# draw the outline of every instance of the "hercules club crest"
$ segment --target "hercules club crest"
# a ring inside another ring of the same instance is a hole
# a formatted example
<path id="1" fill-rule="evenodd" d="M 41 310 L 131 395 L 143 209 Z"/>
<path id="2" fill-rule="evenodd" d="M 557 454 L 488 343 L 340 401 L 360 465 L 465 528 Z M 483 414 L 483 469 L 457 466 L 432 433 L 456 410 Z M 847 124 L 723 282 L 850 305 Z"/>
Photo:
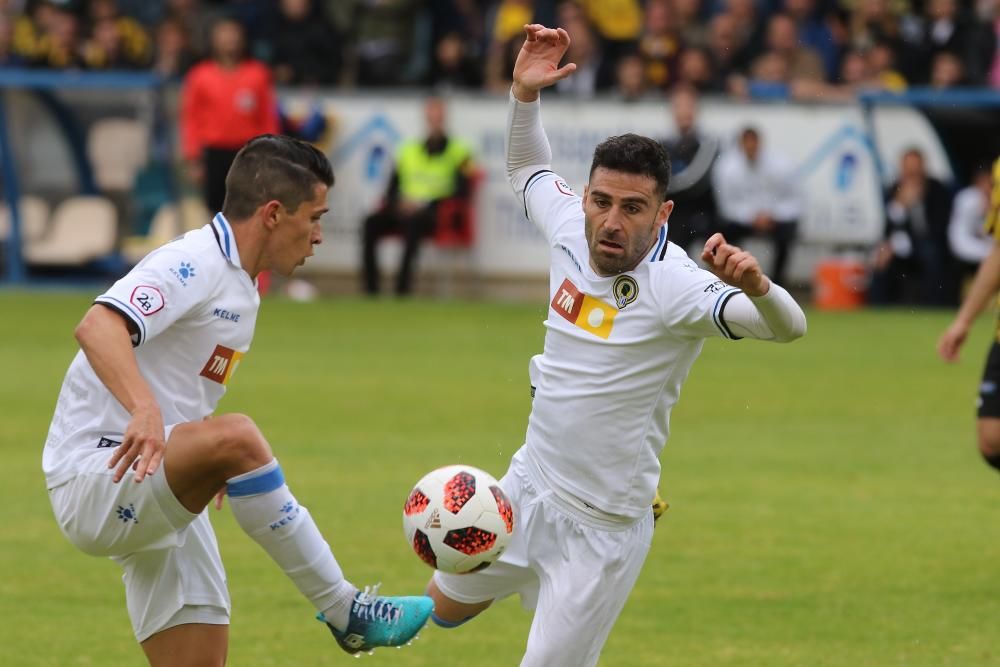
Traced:
<path id="1" fill-rule="evenodd" d="M 613 289 L 613 293 L 616 305 L 620 311 L 637 299 L 639 289 L 636 280 L 632 277 L 628 275 L 621 275 L 614 280 Z"/>

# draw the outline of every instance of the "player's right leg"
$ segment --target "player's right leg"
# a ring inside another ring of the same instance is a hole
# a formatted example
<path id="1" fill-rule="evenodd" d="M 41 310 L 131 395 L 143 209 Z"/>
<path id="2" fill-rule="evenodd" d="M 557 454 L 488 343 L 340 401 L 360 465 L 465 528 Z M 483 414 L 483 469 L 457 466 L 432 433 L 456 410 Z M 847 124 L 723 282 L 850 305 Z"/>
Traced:
<path id="1" fill-rule="evenodd" d="M 360 592 L 347 580 L 307 509 L 298 503 L 285 483 L 284 475 L 265 438 L 250 418 L 240 415 L 225 415 L 201 421 L 178 425 L 173 430 L 164 452 L 163 470 L 170 488 L 178 500 L 191 512 L 200 512 L 221 488 L 225 488 L 233 514 L 241 528 L 264 549 L 319 612 L 343 648 L 349 652 L 405 644 L 420 630 L 431 613 L 432 601 L 425 597 L 384 597 L 368 591 Z"/>
<path id="2" fill-rule="evenodd" d="M 156 634 L 141 644 L 144 652 L 151 667 L 174 667 L 180 665 L 187 667 L 222 667 L 226 661 L 228 641 L 228 625 L 185 624 L 173 627 Z"/>
<path id="3" fill-rule="evenodd" d="M 978 418 L 977 423 L 978 446 L 981 454 L 986 463 L 998 471 L 1000 471 L 1000 418 Z"/>

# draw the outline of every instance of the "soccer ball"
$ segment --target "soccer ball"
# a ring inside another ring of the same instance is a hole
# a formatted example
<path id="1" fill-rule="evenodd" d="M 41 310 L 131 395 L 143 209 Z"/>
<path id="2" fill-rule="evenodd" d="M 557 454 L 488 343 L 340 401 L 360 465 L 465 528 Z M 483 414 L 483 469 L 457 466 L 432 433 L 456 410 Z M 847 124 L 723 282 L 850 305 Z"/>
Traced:
<path id="1" fill-rule="evenodd" d="M 512 505 L 495 478 L 481 470 L 470 466 L 454 465 L 437 469 L 427 474 L 414 486 L 403 508 L 403 523 L 406 539 L 418 556 L 431 567 L 447 573 L 466 573 L 487 567 L 501 555 L 509 543 L 514 529 L 514 514 Z"/>

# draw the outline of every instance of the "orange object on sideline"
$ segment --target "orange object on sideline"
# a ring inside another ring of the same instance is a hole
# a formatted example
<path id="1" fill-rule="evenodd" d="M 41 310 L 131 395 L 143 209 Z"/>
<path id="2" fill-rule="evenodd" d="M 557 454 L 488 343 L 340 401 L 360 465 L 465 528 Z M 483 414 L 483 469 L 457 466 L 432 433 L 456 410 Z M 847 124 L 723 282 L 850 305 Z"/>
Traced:
<path id="1" fill-rule="evenodd" d="M 867 274 L 865 265 L 859 260 L 831 258 L 822 260 L 817 264 L 814 283 L 814 302 L 817 308 L 824 310 L 852 310 L 862 307 L 865 302 L 865 291 L 867 284 Z"/>

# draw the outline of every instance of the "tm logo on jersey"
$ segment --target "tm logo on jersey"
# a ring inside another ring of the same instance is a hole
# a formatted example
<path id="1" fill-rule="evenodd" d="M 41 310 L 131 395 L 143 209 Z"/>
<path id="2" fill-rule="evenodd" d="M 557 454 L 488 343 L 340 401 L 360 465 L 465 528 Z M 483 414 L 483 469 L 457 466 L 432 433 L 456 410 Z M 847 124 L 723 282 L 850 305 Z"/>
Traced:
<path id="1" fill-rule="evenodd" d="M 208 361 L 200 373 L 201 376 L 223 385 L 227 384 L 244 354 L 221 345 L 216 345 L 214 350 Z"/>
<path id="2" fill-rule="evenodd" d="M 565 279 L 556 292 L 550 306 L 562 317 L 584 330 L 603 339 L 608 339 L 611 333 L 614 319 L 618 311 L 615 307 L 598 299 L 582 293 L 569 279 Z"/>

